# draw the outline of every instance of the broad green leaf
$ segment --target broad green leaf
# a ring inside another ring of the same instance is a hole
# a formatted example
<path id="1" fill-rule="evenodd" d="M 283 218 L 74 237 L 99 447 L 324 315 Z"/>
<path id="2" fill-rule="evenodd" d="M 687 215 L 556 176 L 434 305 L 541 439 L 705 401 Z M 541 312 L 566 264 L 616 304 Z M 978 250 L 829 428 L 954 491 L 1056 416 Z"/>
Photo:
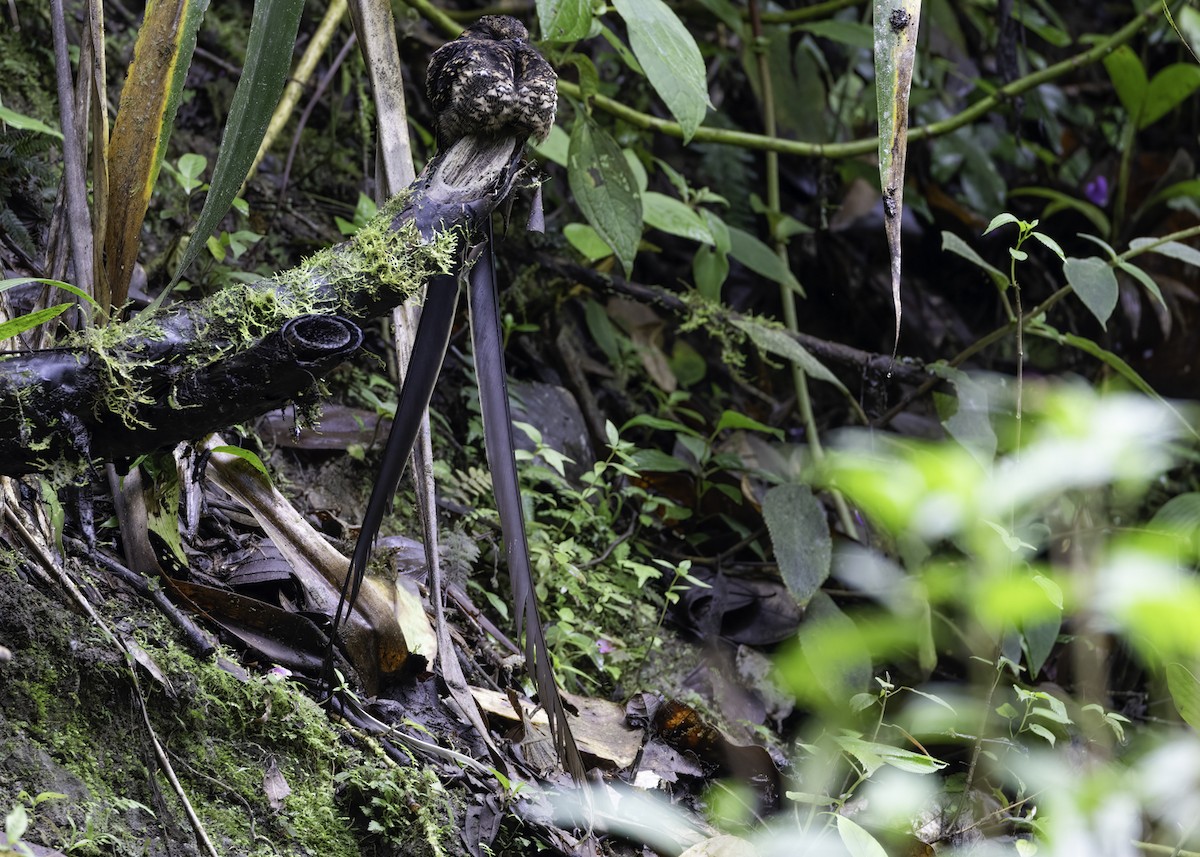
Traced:
<path id="1" fill-rule="evenodd" d="M 103 308 L 124 304 L 141 242 L 142 226 L 171 133 L 208 0 L 159 0 L 146 6 L 146 18 L 139 29 L 133 57 L 122 90 L 108 150 L 109 195 L 104 245 L 107 291 L 100 296 Z"/>
<path id="2" fill-rule="evenodd" d="M 1022 639 L 1026 655 L 1026 660 L 1031 678 L 1037 677 L 1056 644 L 1061 627 L 1061 616 L 1053 620 L 1031 623 L 1022 627 Z"/>
<path id="3" fill-rule="evenodd" d="M 1053 747 L 1056 742 L 1056 736 L 1041 724 L 1033 723 L 1028 726 L 1029 731 L 1041 737 L 1045 740 Z"/>
<path id="4" fill-rule="evenodd" d="M 1106 329 L 1108 320 L 1116 306 L 1118 295 L 1118 284 L 1112 268 L 1101 259 L 1093 257 L 1083 259 L 1069 258 L 1063 263 L 1064 276 L 1072 289 Z"/>
<path id="5" fill-rule="evenodd" d="M 663 473 L 685 471 L 693 470 L 691 465 L 679 458 L 657 449 L 645 448 L 636 450 L 633 456 L 636 470 Z"/>
<path id="6" fill-rule="evenodd" d="M 1051 237 L 1041 232 L 1033 231 L 1030 236 L 1049 249 L 1053 252 L 1063 261 L 1066 259 L 1065 254 L 1061 246 Z"/>
<path id="7" fill-rule="evenodd" d="M 644 220 L 647 225 L 671 234 L 701 243 L 711 245 L 715 242 L 703 219 L 696 211 L 677 199 L 657 192 L 649 191 L 641 194 L 644 216 Z"/>
<path id="8" fill-rule="evenodd" d="M 1154 76 L 1150 82 L 1146 92 L 1145 103 L 1138 122 L 1138 129 L 1145 128 L 1159 120 L 1193 94 L 1200 86 L 1200 66 L 1190 63 L 1179 63 L 1167 67 Z"/>
<path id="9" fill-rule="evenodd" d="M 1020 225 L 1020 220 L 1010 213 L 1005 212 L 995 216 L 981 234 L 986 235 L 998 228 L 1009 223 Z"/>
<path id="10" fill-rule="evenodd" d="M 1003 291 L 1007 289 L 1009 282 L 1007 275 L 985 261 L 977 252 L 958 236 L 948 231 L 942 231 L 942 249 L 956 254 L 980 268 L 990 276 L 997 288 Z"/>
<path id="11" fill-rule="evenodd" d="M 532 148 L 537 154 L 558 165 L 565 168 L 568 164 L 569 136 L 565 130 L 556 124 L 551 129 L 550 134 L 545 142 L 536 145 Z"/>
<path id="12" fill-rule="evenodd" d="M 631 46 L 649 81 L 682 127 L 684 143 L 688 143 L 702 121 L 710 104 L 707 89 L 706 71 L 700 51 L 694 39 L 671 8 L 660 0 L 614 0 L 613 6 L 626 23 Z"/>
<path id="13" fill-rule="evenodd" d="M 1126 45 L 1122 45 L 1103 59 L 1105 68 L 1114 84 L 1120 102 L 1133 121 L 1137 122 L 1143 108 L 1149 83 L 1145 70 L 1139 57 Z"/>
<path id="14" fill-rule="evenodd" d="M 0 123 L 15 129 L 32 131 L 54 137 L 60 140 L 64 137 L 60 131 L 32 117 L 27 116 L 0 105 Z"/>
<path id="15" fill-rule="evenodd" d="M 563 228 L 563 234 L 574 248 L 590 262 L 594 262 L 612 255 L 612 249 L 590 225 L 578 223 L 570 223 Z"/>
<path id="16" fill-rule="evenodd" d="M 1193 730 L 1200 731 L 1200 682 L 1192 672 L 1179 663 L 1169 663 L 1166 668 L 1168 689 L 1176 708 L 1183 719 Z"/>
<path id="17" fill-rule="evenodd" d="M 830 574 L 832 555 L 832 542 L 824 509 L 807 486 L 795 484 L 777 485 L 766 492 L 762 504 L 763 516 L 768 529 L 781 575 L 790 592 L 800 606 L 806 606 Z"/>
<path id="18" fill-rule="evenodd" d="M 536 4 L 542 40 L 557 42 L 576 41 L 588 37 L 593 17 L 591 0 L 538 0 Z"/>
<path id="19" fill-rule="evenodd" d="M 1193 551 L 1200 547 L 1200 492 L 1190 492 L 1175 496 L 1164 504 L 1155 514 L 1147 526 L 1149 530 L 1167 533 L 1183 540 Z"/>
<path id="20" fill-rule="evenodd" d="M 770 247 L 753 235 L 735 227 L 729 226 L 728 231 L 730 242 L 730 255 L 755 273 L 784 286 L 804 296 L 803 289 L 784 261 Z"/>
<path id="21" fill-rule="evenodd" d="M 714 303 L 719 303 L 721 288 L 728 275 L 730 266 L 727 253 L 702 244 L 697 250 L 693 258 L 692 272 L 696 287 L 701 296 Z"/>
<path id="22" fill-rule="evenodd" d="M 260 457 L 253 452 L 241 447 L 230 445 L 222 445 L 211 448 L 211 452 L 216 453 L 226 453 L 238 457 L 245 461 L 269 481 L 270 475 Z"/>
<path id="23" fill-rule="evenodd" d="M 836 821 L 839 835 L 850 857 L 888 857 L 887 851 L 883 847 L 872 835 L 856 823 L 847 817 L 839 814 Z"/>
<path id="24" fill-rule="evenodd" d="M 618 334 L 616 328 L 603 306 L 594 300 L 588 299 L 584 304 L 585 316 L 585 322 L 593 339 L 603 352 L 610 362 L 615 364 L 620 359 L 620 348 L 618 342 Z M 613 427 L 614 435 L 617 430 Z"/>
<path id="25" fill-rule="evenodd" d="M 580 209 L 600 237 L 611 247 L 623 266 L 626 276 L 630 274 L 642 231 L 643 210 L 633 174 L 620 148 L 608 133 L 581 114 L 577 119 L 571 134 L 568 162 L 568 175 L 570 188 Z"/>
<path id="26" fill-rule="evenodd" d="M 920 0 L 875 0 L 873 21 L 877 108 L 879 132 L 879 173 L 885 212 L 884 226 L 889 246 L 891 283 L 895 321 L 894 350 L 898 346 L 901 324 L 901 280 L 902 260 L 901 231 L 907 143 L 909 96 L 915 63 L 921 6 Z"/>
<path id="27" fill-rule="evenodd" d="M 756 431 L 774 435 L 778 440 L 783 441 L 784 437 L 782 430 L 765 424 L 738 412 L 727 409 L 722 413 L 715 430 L 720 431 L 728 429 Z"/>
<path id="28" fill-rule="evenodd" d="M 7 340 L 48 321 L 62 314 L 67 310 L 77 306 L 73 303 L 63 303 L 37 311 L 0 323 L 0 341 Z"/>
<path id="29" fill-rule="evenodd" d="M 803 371 L 812 378 L 832 384 L 848 396 L 848 391 L 838 378 L 804 347 L 781 328 L 768 326 L 751 318 L 734 319 L 733 324 L 747 334 L 758 348 L 798 364 Z"/>
<path id="30" fill-rule="evenodd" d="M 291 61 L 304 0 L 256 0 L 252 17 L 244 67 L 231 103 L 207 196 L 193 234 L 170 285 L 154 303 L 159 304 L 184 274 L 209 235 L 214 232 L 236 196 L 252 165 L 291 68 Z"/>
<path id="31" fill-rule="evenodd" d="M 642 413 L 636 415 L 621 427 L 621 434 L 625 433 L 631 428 L 643 426 L 658 430 L 673 431 L 697 438 L 701 438 L 700 434 L 693 429 L 677 421 Z"/>

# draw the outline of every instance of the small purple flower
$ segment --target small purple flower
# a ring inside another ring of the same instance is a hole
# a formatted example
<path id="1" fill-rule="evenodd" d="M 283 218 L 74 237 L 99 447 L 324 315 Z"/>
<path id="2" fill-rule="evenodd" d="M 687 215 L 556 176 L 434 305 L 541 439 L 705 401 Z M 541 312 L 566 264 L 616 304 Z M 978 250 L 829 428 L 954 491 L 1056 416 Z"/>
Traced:
<path id="1" fill-rule="evenodd" d="M 1101 174 L 1096 176 L 1085 185 L 1084 190 L 1084 194 L 1089 201 L 1099 206 L 1104 206 L 1108 203 L 1109 197 L 1109 186 L 1107 177 Z"/>
<path id="2" fill-rule="evenodd" d="M 615 651 L 615 647 L 611 641 L 602 638 L 598 640 L 596 644 L 598 651 L 601 655 L 606 655 Z"/>
<path id="3" fill-rule="evenodd" d="M 281 680 L 289 678 L 293 675 L 292 671 L 282 666 L 276 665 L 267 673 L 269 677 L 274 680 Z"/>

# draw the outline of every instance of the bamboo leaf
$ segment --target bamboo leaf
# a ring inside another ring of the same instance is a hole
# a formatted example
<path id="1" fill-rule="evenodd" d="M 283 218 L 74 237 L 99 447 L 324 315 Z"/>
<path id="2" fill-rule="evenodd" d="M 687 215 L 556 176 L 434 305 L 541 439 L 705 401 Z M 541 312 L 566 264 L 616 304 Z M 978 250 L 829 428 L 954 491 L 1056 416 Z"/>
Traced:
<path id="1" fill-rule="evenodd" d="M 891 261 L 891 279 L 895 320 L 894 351 L 898 346 L 901 321 L 901 228 L 907 141 L 909 95 L 915 62 L 921 5 L 919 0 L 874 0 L 874 43 L 877 103 L 879 127 L 879 168 L 884 197 L 885 225 Z"/>
<path id="2" fill-rule="evenodd" d="M 0 324 L 0 341 L 7 340 L 44 323 L 60 315 L 68 309 L 77 306 L 73 303 L 63 303 L 24 315 Z"/>
<path id="3" fill-rule="evenodd" d="M 236 196 L 256 155 L 290 70 L 292 54 L 303 6 L 302 0 L 257 0 L 252 17 L 245 64 L 231 104 L 207 197 L 190 242 L 169 287 L 158 297 L 157 305 L 179 280 L 204 245 L 204 240 L 215 230 Z"/>
<path id="4" fill-rule="evenodd" d="M 109 146 L 109 203 L 104 241 L 108 293 L 100 299 L 104 310 L 124 303 L 140 245 L 142 226 L 170 135 L 208 0 L 159 0 L 148 5 L 122 92 Z"/>

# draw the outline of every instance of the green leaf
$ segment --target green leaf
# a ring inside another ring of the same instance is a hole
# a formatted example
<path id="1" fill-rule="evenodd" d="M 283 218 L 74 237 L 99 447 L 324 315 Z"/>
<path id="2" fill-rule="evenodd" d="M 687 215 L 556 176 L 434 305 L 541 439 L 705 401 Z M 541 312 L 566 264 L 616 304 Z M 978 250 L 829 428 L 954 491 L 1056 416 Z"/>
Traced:
<path id="1" fill-rule="evenodd" d="M 649 414 L 642 413 L 636 415 L 624 424 L 621 429 L 622 434 L 633 428 L 643 426 L 657 430 L 661 430 L 677 432 L 697 438 L 702 438 L 699 433 L 678 421 L 662 418 Z"/>
<path id="2" fill-rule="evenodd" d="M 1190 492 L 1175 496 L 1164 504 L 1155 514 L 1147 525 L 1147 529 L 1172 535 L 1189 545 L 1193 551 L 1200 547 L 1200 492 Z"/>
<path id="3" fill-rule="evenodd" d="M 568 175 L 570 188 L 580 209 L 600 237 L 611 247 L 623 266 L 626 276 L 630 275 L 642 231 L 643 211 L 634 176 L 620 148 L 608 133 L 593 123 L 589 117 L 581 114 L 577 119 L 571 134 L 568 162 Z"/>
<path id="4" fill-rule="evenodd" d="M 806 485 L 785 484 L 772 487 L 764 496 L 762 508 L 782 578 L 799 605 L 806 606 L 830 574 L 832 555 L 832 542 L 824 509 Z"/>
<path id="5" fill-rule="evenodd" d="M 212 448 L 211 452 L 217 452 L 226 453 L 242 459 L 263 475 L 269 481 L 270 477 L 266 468 L 260 457 L 253 452 L 238 446 L 228 445 L 221 445 Z"/>
<path id="6" fill-rule="evenodd" d="M 193 233 L 201 239 L 189 242 L 170 285 L 161 293 L 154 305 L 159 305 L 195 259 L 205 239 L 217 229 L 246 178 L 265 134 L 291 68 L 292 53 L 304 4 L 302 0 L 256 0 L 251 21 L 245 61 L 230 107 L 207 196 Z"/>
<path id="7" fill-rule="evenodd" d="M 689 471 L 693 469 L 688 463 L 676 457 L 657 449 L 638 449 L 633 456 L 634 467 L 638 470 L 663 473 Z"/>
<path id="8" fill-rule="evenodd" d="M 730 268 L 728 254 L 712 247 L 701 245 L 697 250 L 693 258 L 692 272 L 696 287 L 701 296 L 714 303 L 720 303 L 721 287 L 727 278 Z"/>
<path id="9" fill-rule="evenodd" d="M 1176 708 L 1183 719 L 1193 730 L 1200 731 L 1200 682 L 1192 672 L 1179 663 L 1169 663 L 1166 668 L 1168 689 Z"/>
<path id="10" fill-rule="evenodd" d="M 593 18 L 591 0 L 537 0 L 537 10 L 541 35 L 545 41 L 561 42 L 582 40 L 588 36 Z"/>
<path id="11" fill-rule="evenodd" d="M 142 226 L 170 137 L 208 0 L 161 0 L 147 5 L 145 19 L 138 31 L 133 56 L 120 97 L 108 151 L 109 203 L 104 240 L 108 293 L 103 296 L 105 305 L 123 305 L 141 243 Z"/>
<path id="12" fill-rule="evenodd" d="M 550 134 L 546 141 L 533 147 L 534 151 L 540 156 L 562 167 L 568 167 L 569 136 L 565 130 L 557 124 L 551 127 Z"/>
<path id="13" fill-rule="evenodd" d="M 1166 302 L 1157 283 L 1141 268 L 1121 258 L 1116 262 L 1117 267 L 1138 281 L 1159 303 L 1164 309 L 1168 309 Z"/>
<path id="14" fill-rule="evenodd" d="M 799 282 L 779 255 L 767 245 L 752 234 L 729 225 L 728 230 L 730 241 L 730 254 L 754 273 L 785 286 L 803 296 L 804 291 Z"/>
<path id="15" fill-rule="evenodd" d="M 1037 723 L 1033 723 L 1028 726 L 1029 731 L 1043 738 L 1052 746 L 1054 746 L 1056 742 L 1056 736 L 1045 727 Z"/>
<path id="16" fill-rule="evenodd" d="M 932 757 L 880 743 L 867 741 L 850 736 L 843 736 L 835 739 L 844 751 L 855 757 L 864 767 L 872 773 L 884 764 L 910 773 L 925 774 L 933 773 L 946 767 L 946 763 Z"/>
<path id="17" fill-rule="evenodd" d="M 1145 70 L 1139 57 L 1126 45 L 1122 45 L 1103 59 L 1105 68 L 1114 84 L 1120 102 L 1131 118 L 1136 122 L 1143 108 L 1149 83 Z"/>
<path id="18" fill-rule="evenodd" d="M 1141 251 L 1154 253 L 1176 259 L 1193 266 L 1200 267 L 1200 250 L 1176 241 L 1163 242 L 1159 239 L 1145 237 L 1130 240 L 1130 248 Z"/>
<path id="19" fill-rule="evenodd" d="M 696 211 L 677 199 L 657 192 L 649 191 L 641 194 L 643 208 L 644 220 L 647 225 L 674 235 L 704 244 L 713 245 L 715 241 L 703 219 Z"/>
<path id="20" fill-rule="evenodd" d="M 1106 329 L 1108 320 L 1116 306 L 1118 295 L 1118 284 L 1112 268 L 1101 259 L 1093 257 L 1083 259 L 1069 258 L 1063 263 L 1064 276 L 1072 289 Z"/>
<path id="21" fill-rule="evenodd" d="M 73 303 L 63 303 L 37 311 L 0 323 L 0 342 L 12 338 L 28 330 L 38 326 L 62 314 L 67 310 L 77 306 Z"/>
<path id="22" fill-rule="evenodd" d="M 673 10 L 660 0 L 614 0 L 613 6 L 626 23 L 631 46 L 649 81 L 682 127 L 684 143 L 688 143 L 702 121 L 710 104 L 707 89 L 706 71 L 701 53 L 695 41 Z"/>
<path id="23" fill-rule="evenodd" d="M 1063 261 L 1066 259 L 1065 254 L 1060 245 L 1053 239 L 1047 235 L 1037 231 L 1030 233 L 1031 237 L 1038 241 L 1053 252 Z"/>
<path id="24" fill-rule="evenodd" d="M 870 51 L 873 47 L 874 40 L 871 27 L 863 23 L 833 19 L 800 24 L 795 29 L 811 33 L 815 36 L 822 38 L 854 48 Z"/>
<path id="25" fill-rule="evenodd" d="M 563 234 L 571 245 L 589 262 L 594 262 L 613 255 L 612 249 L 590 225 L 578 223 L 570 223 L 563 227 Z"/>
<path id="26" fill-rule="evenodd" d="M 1193 94 L 1200 86 L 1200 67 L 1191 63 L 1177 63 L 1162 70 L 1150 81 L 1137 128 L 1143 129 L 1159 120 Z"/>
<path id="27" fill-rule="evenodd" d="M 1002 291 L 1006 290 L 1009 284 L 1008 276 L 1004 273 L 988 263 L 969 245 L 956 235 L 948 231 L 942 231 L 942 249 L 956 254 L 980 268 L 990 276 L 997 287 Z"/>
<path id="28" fill-rule="evenodd" d="M 777 437 L 780 441 L 784 441 L 784 435 L 781 429 L 767 425 L 735 411 L 727 409 L 722 413 L 715 430 L 720 431 L 726 429 L 738 429 L 762 432 L 771 434 Z"/>
<path id="29" fill-rule="evenodd" d="M 981 234 L 986 235 L 1003 225 L 1011 223 L 1021 226 L 1021 221 L 1016 217 L 1010 213 L 1005 212 L 995 216 Z"/>
<path id="30" fill-rule="evenodd" d="M 797 364 L 810 377 L 832 384 L 845 394 L 849 396 L 849 391 L 835 375 L 782 328 L 768 326 L 752 318 L 733 319 L 733 324 L 748 335 L 753 343 L 762 350 L 787 359 Z"/>
<path id="31" fill-rule="evenodd" d="M 1111 224 L 1107 216 L 1097 205 L 1050 188 L 1040 187 L 1022 187 L 1009 190 L 1009 196 L 1024 196 L 1047 199 L 1048 203 L 1040 215 L 1040 219 L 1044 220 L 1060 210 L 1073 210 L 1088 219 L 1102 235 L 1109 235 L 1111 231 Z"/>
<path id="32" fill-rule="evenodd" d="M 99 309 L 99 304 L 88 294 L 74 285 L 59 280 L 47 278 L 20 277 L 0 280 L 0 292 L 19 285 L 32 282 L 53 286 L 74 295 L 94 307 Z"/>
<path id="33" fill-rule="evenodd" d="M 856 823 L 845 816 L 838 814 L 837 819 L 837 826 L 839 835 L 850 857 L 888 857 L 887 851 L 883 847 L 872 835 Z"/>
<path id="34" fill-rule="evenodd" d="M 15 129 L 32 131 L 54 137 L 62 141 L 63 136 L 60 131 L 32 117 L 27 116 L 0 105 L 0 122 Z"/>

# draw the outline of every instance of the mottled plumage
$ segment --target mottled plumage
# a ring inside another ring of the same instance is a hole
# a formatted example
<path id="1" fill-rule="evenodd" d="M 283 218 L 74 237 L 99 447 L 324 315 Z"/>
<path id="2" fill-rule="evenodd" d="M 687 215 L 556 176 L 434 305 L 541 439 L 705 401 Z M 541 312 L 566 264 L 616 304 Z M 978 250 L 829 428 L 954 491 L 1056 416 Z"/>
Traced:
<path id="1" fill-rule="evenodd" d="M 527 30 L 521 22 L 508 16 L 484 16 L 463 32 L 459 38 L 442 46 L 431 57 L 427 78 L 428 95 L 436 116 L 438 144 L 443 148 L 467 135 L 512 136 L 522 141 L 531 136 L 540 142 L 546 139 L 553 124 L 557 105 L 556 73 L 529 42 Z"/>

